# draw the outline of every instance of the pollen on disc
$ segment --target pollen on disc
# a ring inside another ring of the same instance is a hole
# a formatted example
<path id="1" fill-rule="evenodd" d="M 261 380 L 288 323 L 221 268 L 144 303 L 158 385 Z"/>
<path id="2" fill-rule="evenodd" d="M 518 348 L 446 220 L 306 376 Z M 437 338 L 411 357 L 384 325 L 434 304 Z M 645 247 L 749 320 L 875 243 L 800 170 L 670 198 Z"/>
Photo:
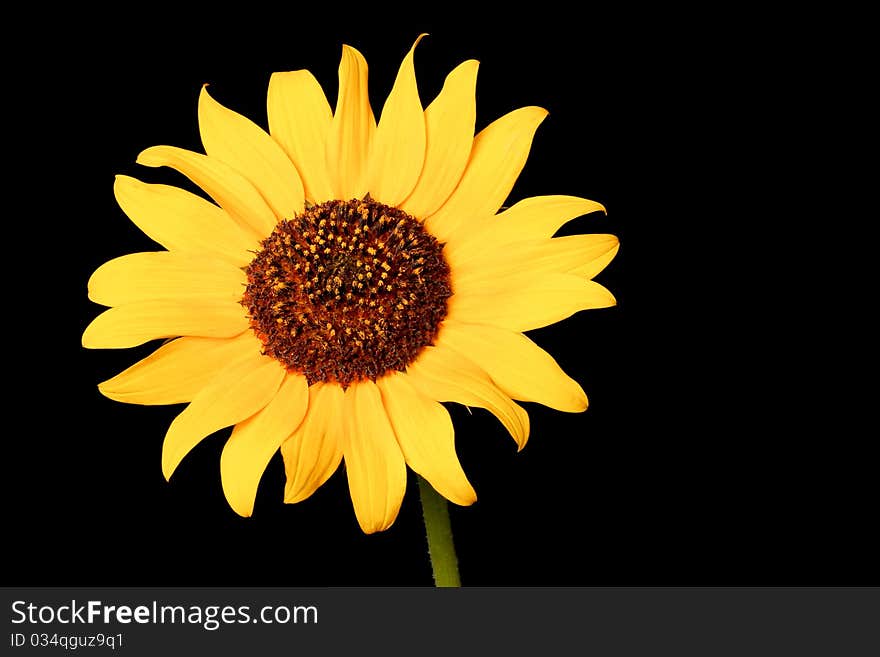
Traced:
<path id="1" fill-rule="evenodd" d="M 375 379 L 392 370 L 404 370 L 425 346 L 432 344 L 447 312 L 447 300 L 451 296 L 450 271 L 439 242 L 425 230 L 421 222 L 402 211 L 369 199 L 335 200 L 308 207 L 304 213 L 278 223 L 246 270 L 248 282 L 241 303 L 248 311 L 252 330 L 263 341 L 265 354 L 281 362 L 289 371 L 305 374 L 310 384 L 320 381 L 347 385 L 360 380 Z"/>

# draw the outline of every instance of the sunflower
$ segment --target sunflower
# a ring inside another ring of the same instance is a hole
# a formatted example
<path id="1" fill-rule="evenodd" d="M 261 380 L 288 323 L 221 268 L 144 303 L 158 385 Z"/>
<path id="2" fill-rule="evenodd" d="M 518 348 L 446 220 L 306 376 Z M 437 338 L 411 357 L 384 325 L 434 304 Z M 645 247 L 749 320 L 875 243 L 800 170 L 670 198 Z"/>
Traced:
<path id="1" fill-rule="evenodd" d="M 125 255 L 103 264 L 88 280 L 89 299 L 108 308 L 91 322 L 81 338 L 86 348 L 127 348 L 172 337 L 145 358 L 97 387 L 109 399 L 136 404 L 188 404 L 170 425 L 163 443 L 162 470 L 169 479 L 185 455 L 209 434 L 233 425 L 220 460 L 223 491 L 233 510 L 249 517 L 261 476 L 279 447 L 286 471 L 284 502 L 304 501 L 344 463 L 357 522 L 366 533 L 385 530 L 394 522 L 405 492 L 407 464 L 453 504 L 470 505 L 477 498 L 456 456 L 453 424 L 442 401 L 484 408 L 497 417 L 522 450 L 529 435 L 529 415 L 514 400 L 534 401 L 564 412 L 585 411 L 588 399 L 580 386 L 522 332 L 557 322 L 581 310 L 615 305 L 613 294 L 592 280 L 618 252 L 614 235 L 552 236 L 565 221 L 605 208 L 596 202 L 569 196 L 529 197 L 499 212 L 527 159 L 535 131 L 548 113 L 540 107 L 524 107 L 499 118 L 475 136 L 475 89 L 478 61 L 467 60 L 451 71 L 434 102 L 422 109 L 412 58 L 420 37 L 405 56 L 377 124 L 369 102 L 367 62 L 358 50 L 343 45 L 335 112 L 317 81 L 306 69 L 272 74 L 267 91 L 268 131 L 215 101 L 203 86 L 198 103 L 198 122 L 205 155 L 170 146 L 149 147 L 136 158 L 141 166 L 174 168 L 199 186 L 214 202 L 176 187 L 117 176 L 113 192 L 125 215 L 166 250 Z"/>

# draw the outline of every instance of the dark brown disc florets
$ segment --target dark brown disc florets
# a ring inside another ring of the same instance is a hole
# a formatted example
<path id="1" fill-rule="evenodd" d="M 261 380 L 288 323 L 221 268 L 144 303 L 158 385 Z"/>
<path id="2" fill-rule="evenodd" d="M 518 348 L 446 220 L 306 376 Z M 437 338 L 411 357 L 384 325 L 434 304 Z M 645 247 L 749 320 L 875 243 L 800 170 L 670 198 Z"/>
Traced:
<path id="1" fill-rule="evenodd" d="M 449 268 L 442 253 L 442 246 L 417 220 L 400 210 L 368 199 L 344 201 L 331 201 L 308 207 L 304 213 L 280 222 L 247 268 L 248 283 L 241 303 L 249 312 L 251 328 L 265 345 L 264 353 L 281 362 L 289 371 L 303 373 L 311 384 L 318 381 L 336 382 L 344 386 L 359 380 L 374 379 L 392 370 L 404 370 L 425 346 L 432 344 L 447 310 L 447 300 L 451 295 Z"/>

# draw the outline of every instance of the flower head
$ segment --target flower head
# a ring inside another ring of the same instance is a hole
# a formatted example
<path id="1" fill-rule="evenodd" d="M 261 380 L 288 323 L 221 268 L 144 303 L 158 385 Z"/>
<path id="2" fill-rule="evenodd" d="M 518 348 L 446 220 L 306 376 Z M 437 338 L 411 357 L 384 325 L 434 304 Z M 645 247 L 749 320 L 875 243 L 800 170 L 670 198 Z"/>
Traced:
<path id="1" fill-rule="evenodd" d="M 474 136 L 477 61 L 469 60 L 454 68 L 434 102 L 422 109 L 412 59 L 418 40 L 405 57 L 377 124 L 367 94 L 367 62 L 355 48 L 343 47 L 335 112 L 314 77 L 304 70 L 273 74 L 268 88 L 268 133 L 246 118 L 222 106 L 203 87 L 197 112 L 205 155 L 165 145 L 146 149 L 136 160 L 147 167 L 170 166 L 194 181 L 214 202 L 175 187 L 116 177 L 115 196 L 129 219 L 166 250 L 126 255 L 103 264 L 89 280 L 89 298 L 108 307 L 84 330 L 83 345 L 90 348 L 125 348 L 173 337 L 147 357 L 98 387 L 109 398 L 134 404 L 189 404 L 170 425 L 163 444 L 162 469 L 169 479 L 186 454 L 208 434 L 233 425 L 221 457 L 222 487 L 234 511 L 251 515 L 258 483 L 271 457 L 280 447 L 286 470 L 285 502 L 304 501 L 336 471 L 343 460 L 356 516 L 364 532 L 384 530 L 394 522 L 404 494 L 407 464 L 450 501 L 467 506 L 477 498 L 455 454 L 453 425 L 441 401 L 485 408 L 497 417 L 522 449 L 529 435 L 529 416 L 514 400 L 537 402 L 565 412 L 585 411 L 588 401 L 581 387 L 522 332 L 557 322 L 580 310 L 614 305 L 613 295 L 592 279 L 615 257 L 619 242 L 611 235 L 552 236 L 567 220 L 605 208 L 593 201 L 567 196 L 529 197 L 499 212 L 526 161 L 534 133 L 548 112 L 529 106 L 505 115 Z"/>

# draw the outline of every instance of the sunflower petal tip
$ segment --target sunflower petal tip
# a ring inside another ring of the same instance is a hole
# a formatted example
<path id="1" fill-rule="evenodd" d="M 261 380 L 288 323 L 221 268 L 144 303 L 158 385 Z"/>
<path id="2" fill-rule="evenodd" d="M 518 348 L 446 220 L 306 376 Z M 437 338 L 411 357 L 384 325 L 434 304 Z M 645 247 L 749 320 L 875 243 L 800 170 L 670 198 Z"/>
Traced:
<path id="1" fill-rule="evenodd" d="M 124 174 L 115 174 L 113 186 L 114 194 L 118 199 L 119 194 L 127 187 L 130 187 L 140 181 L 135 178 Z"/>
<path id="2" fill-rule="evenodd" d="M 373 520 L 362 518 L 356 513 L 356 518 L 360 528 L 364 534 L 368 535 L 383 531 L 388 528 L 388 525 L 384 525 L 380 522 L 377 522 L 374 518 Z"/>
<path id="3" fill-rule="evenodd" d="M 475 86 L 476 78 L 480 64 L 479 60 L 471 58 L 463 61 L 454 68 L 452 72 L 447 76 L 447 80 L 455 76 L 465 75 L 472 80 Z M 472 69 L 472 73 L 468 76 L 468 69 Z"/>
<path id="4" fill-rule="evenodd" d="M 347 55 L 352 56 L 363 58 L 362 53 L 356 48 L 347 44 L 343 44 L 342 48 L 343 50 L 343 55 Z"/>
<path id="5" fill-rule="evenodd" d="M 170 426 L 162 446 L 161 462 L 162 472 L 165 480 L 170 482 L 170 479 L 180 462 L 180 458 L 175 458 L 172 454 L 169 448 L 169 437 L 172 436 L 176 427 L 177 417 Z"/>
<path id="6" fill-rule="evenodd" d="M 170 482 L 171 478 L 175 472 L 180 462 L 180 458 L 174 459 L 163 445 L 162 462 L 162 472 L 166 482 Z M 166 438 L 166 444 L 167 442 L 167 436 Z"/>
<path id="7" fill-rule="evenodd" d="M 117 390 L 111 383 L 113 379 L 99 383 L 97 386 L 98 392 L 109 400 L 126 403 L 126 399 L 124 398 L 124 394 L 120 394 Z"/>
<path id="8" fill-rule="evenodd" d="M 573 412 L 580 413 L 585 412 L 590 404 L 587 396 L 581 385 L 575 381 L 572 380 L 574 384 L 575 388 L 574 392 L 575 396 L 573 407 Z"/>
<path id="9" fill-rule="evenodd" d="M 305 497 L 301 495 L 302 491 L 291 488 L 293 487 L 288 487 L 285 491 L 283 499 L 283 504 L 295 504 L 301 502 Z"/>
<path id="10" fill-rule="evenodd" d="M 81 344 L 83 348 L 90 349 L 97 348 L 95 343 L 93 339 L 93 330 L 91 330 L 94 323 L 94 321 L 87 326 L 83 332 L 81 339 Z"/>
<path id="11" fill-rule="evenodd" d="M 468 507 L 473 505 L 477 500 L 477 496 L 475 492 L 471 486 L 467 491 L 465 495 L 461 496 L 456 502 L 459 506 Z"/>
<path id="12" fill-rule="evenodd" d="M 247 506 L 243 506 L 239 504 L 234 504 L 226 498 L 230 508 L 239 516 L 243 518 L 248 518 L 252 517 L 253 513 L 253 505 Z"/>
<path id="13" fill-rule="evenodd" d="M 93 302 L 98 303 L 95 297 L 96 293 L 95 275 L 94 272 L 89 279 L 86 286 L 87 290 L 87 298 Z"/>
<path id="14" fill-rule="evenodd" d="M 153 146 L 141 151 L 136 158 L 136 163 L 143 166 L 154 167 L 160 166 L 155 156 L 156 152 L 157 146 Z"/>
<path id="15" fill-rule="evenodd" d="M 607 215 L 607 211 L 606 207 L 602 204 L 598 202 L 584 198 L 580 198 L 580 200 L 584 209 L 583 214 L 589 214 L 595 212 L 601 212 Z"/>

